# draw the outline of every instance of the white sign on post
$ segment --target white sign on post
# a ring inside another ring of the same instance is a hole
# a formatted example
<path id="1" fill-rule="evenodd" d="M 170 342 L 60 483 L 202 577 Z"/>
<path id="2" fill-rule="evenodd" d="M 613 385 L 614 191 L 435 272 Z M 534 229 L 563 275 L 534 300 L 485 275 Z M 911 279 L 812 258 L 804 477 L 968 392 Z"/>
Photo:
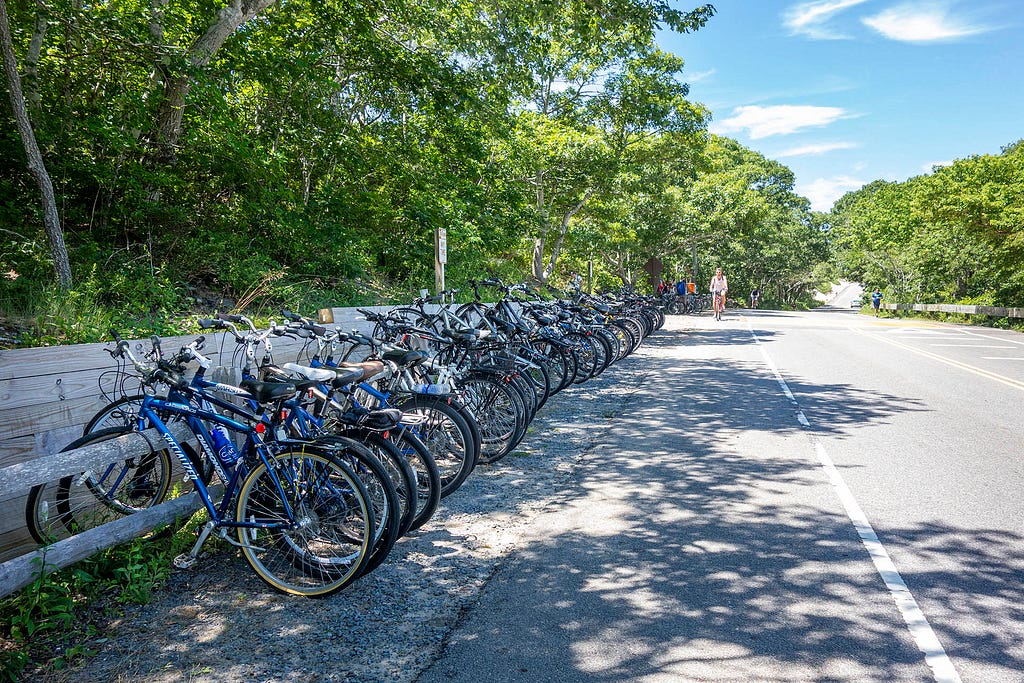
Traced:
<path id="1" fill-rule="evenodd" d="M 436 249 L 437 261 L 442 264 L 447 264 L 447 252 L 446 229 L 442 227 L 436 229 Z"/>
<path id="2" fill-rule="evenodd" d="M 445 290 L 445 266 L 447 259 L 447 252 L 446 229 L 442 227 L 435 228 L 435 288 L 437 294 Z"/>

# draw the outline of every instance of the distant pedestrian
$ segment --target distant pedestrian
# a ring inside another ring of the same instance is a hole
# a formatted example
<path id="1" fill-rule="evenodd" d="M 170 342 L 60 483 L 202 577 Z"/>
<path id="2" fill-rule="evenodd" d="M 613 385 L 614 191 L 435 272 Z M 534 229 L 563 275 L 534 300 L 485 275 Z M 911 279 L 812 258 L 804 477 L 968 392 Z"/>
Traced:
<path id="1" fill-rule="evenodd" d="M 755 309 L 758 308 L 758 305 L 760 293 L 759 289 L 756 286 L 750 293 L 751 308 Z"/>
<path id="2" fill-rule="evenodd" d="M 883 294 L 877 287 L 871 294 L 871 301 L 875 316 L 878 317 L 881 303 L 883 298 Z"/>

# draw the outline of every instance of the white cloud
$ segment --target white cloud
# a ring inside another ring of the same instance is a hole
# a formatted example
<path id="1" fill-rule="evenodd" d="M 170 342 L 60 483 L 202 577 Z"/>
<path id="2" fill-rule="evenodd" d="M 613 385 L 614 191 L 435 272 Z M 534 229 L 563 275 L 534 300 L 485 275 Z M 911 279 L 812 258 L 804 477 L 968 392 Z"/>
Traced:
<path id="1" fill-rule="evenodd" d="M 777 135 L 791 134 L 805 128 L 825 126 L 850 115 L 843 108 L 805 105 L 784 105 L 766 106 L 750 105 L 735 108 L 732 116 L 711 127 L 713 132 L 729 133 L 743 130 L 747 130 L 751 140 Z"/>
<path id="2" fill-rule="evenodd" d="M 691 83 L 696 83 L 708 79 L 716 73 L 716 69 L 710 69 L 705 71 L 692 73 L 694 74 L 685 75 L 686 82 Z"/>
<path id="3" fill-rule="evenodd" d="M 930 173 L 934 171 L 935 167 L 939 167 L 950 166 L 954 163 L 951 159 L 947 161 L 939 161 L 923 164 L 922 167 L 925 173 Z"/>
<path id="4" fill-rule="evenodd" d="M 789 149 L 772 156 L 781 158 L 786 157 L 817 155 L 821 155 L 833 151 L 847 149 L 852 149 L 858 147 L 857 143 L 843 142 L 836 142 L 832 143 L 824 143 L 801 146 Z"/>
<path id="5" fill-rule="evenodd" d="M 831 178 L 819 178 L 805 185 L 797 182 L 796 193 L 809 198 L 812 210 L 826 212 L 830 210 L 835 201 L 848 192 L 859 189 L 865 185 L 866 181 L 846 176 L 840 176 Z"/>
<path id="6" fill-rule="evenodd" d="M 847 37 L 825 24 L 837 13 L 848 8 L 861 4 L 867 0 L 816 0 L 795 5 L 786 11 L 783 16 L 783 22 L 793 35 L 803 35 L 816 39 L 839 39 Z"/>
<path id="7" fill-rule="evenodd" d="M 941 4 L 904 3 L 887 9 L 876 15 L 862 19 L 863 23 L 889 39 L 908 42 L 926 42 L 951 40 L 988 31 L 988 27 L 971 25 L 958 17 L 951 16 L 948 6 Z"/>

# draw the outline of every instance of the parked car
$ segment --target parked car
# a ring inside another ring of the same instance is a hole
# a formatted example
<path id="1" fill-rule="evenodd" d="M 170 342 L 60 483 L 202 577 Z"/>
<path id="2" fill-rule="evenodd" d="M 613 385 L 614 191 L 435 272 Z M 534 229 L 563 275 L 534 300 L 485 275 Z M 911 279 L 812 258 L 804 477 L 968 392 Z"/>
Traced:
<path id="1" fill-rule="evenodd" d="M 863 297 L 859 297 L 851 300 L 851 308 L 858 309 L 863 306 Z"/>

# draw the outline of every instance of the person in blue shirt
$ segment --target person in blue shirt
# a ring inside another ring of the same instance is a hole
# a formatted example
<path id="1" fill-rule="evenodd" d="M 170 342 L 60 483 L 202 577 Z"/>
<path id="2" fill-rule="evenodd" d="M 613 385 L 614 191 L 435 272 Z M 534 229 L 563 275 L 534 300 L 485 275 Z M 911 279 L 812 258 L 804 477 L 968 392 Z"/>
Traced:
<path id="1" fill-rule="evenodd" d="M 881 303 L 883 296 L 882 292 L 877 288 L 871 293 L 871 299 L 875 317 L 878 317 Z"/>

